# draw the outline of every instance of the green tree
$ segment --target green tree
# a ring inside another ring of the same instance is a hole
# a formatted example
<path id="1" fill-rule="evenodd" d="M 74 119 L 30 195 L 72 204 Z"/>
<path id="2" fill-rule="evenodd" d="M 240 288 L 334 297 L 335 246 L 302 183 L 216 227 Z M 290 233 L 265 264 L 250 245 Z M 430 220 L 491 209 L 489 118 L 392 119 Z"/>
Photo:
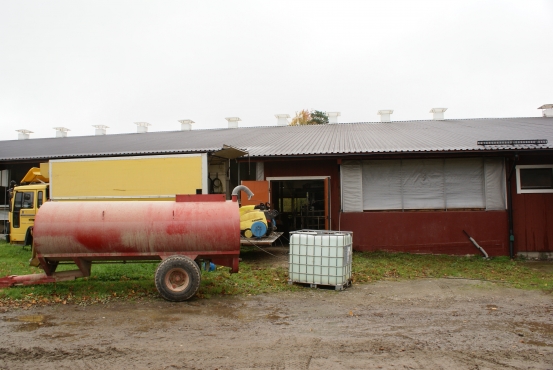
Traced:
<path id="1" fill-rule="evenodd" d="M 328 124 L 329 120 L 328 115 L 324 112 L 316 110 L 315 110 L 311 112 L 311 117 L 310 124 Z"/>
<path id="2" fill-rule="evenodd" d="M 289 125 L 293 126 L 300 125 L 328 124 L 329 121 L 328 116 L 325 112 L 314 110 L 310 111 L 305 109 L 295 113 L 297 114 L 293 117 Z"/>

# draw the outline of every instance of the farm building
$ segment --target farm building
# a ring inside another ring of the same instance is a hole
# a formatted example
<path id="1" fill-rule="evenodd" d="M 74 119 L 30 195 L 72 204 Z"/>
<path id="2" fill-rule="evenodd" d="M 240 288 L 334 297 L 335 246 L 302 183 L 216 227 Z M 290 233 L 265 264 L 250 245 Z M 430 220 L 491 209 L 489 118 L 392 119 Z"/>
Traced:
<path id="1" fill-rule="evenodd" d="M 210 192 L 227 192 L 240 182 L 249 185 L 256 194 L 254 202 L 270 202 L 281 214 L 278 226 L 283 232 L 306 228 L 315 229 L 349 230 L 354 232 L 354 248 L 358 250 L 385 250 L 421 253 L 470 254 L 478 253 L 463 231 L 472 236 L 490 255 L 543 254 L 553 255 L 553 108 L 546 105 L 542 117 L 482 119 L 443 119 L 443 111 L 435 110 L 433 120 L 387 122 L 385 110 L 381 122 L 355 123 L 333 123 L 325 125 L 287 126 L 281 114 L 277 126 L 239 127 L 229 120 L 229 128 L 206 130 L 183 130 L 179 131 L 89 136 L 3 141 L 0 147 L 0 168 L 8 178 L 19 181 L 29 168 L 51 159 L 199 153 L 208 153 L 209 161 Z"/>

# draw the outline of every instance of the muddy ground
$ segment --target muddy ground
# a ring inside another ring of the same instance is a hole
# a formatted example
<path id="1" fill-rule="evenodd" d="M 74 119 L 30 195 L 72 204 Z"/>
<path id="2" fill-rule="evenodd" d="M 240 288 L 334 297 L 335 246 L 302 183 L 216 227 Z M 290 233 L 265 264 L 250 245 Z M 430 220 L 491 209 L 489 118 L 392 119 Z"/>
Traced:
<path id="1" fill-rule="evenodd" d="M 389 281 L 354 286 L 343 292 L 307 288 L 301 291 L 258 296 L 203 299 L 194 299 L 185 303 L 158 301 L 96 305 L 86 307 L 63 305 L 33 308 L 29 310 L 13 309 L 0 313 L 0 369 L 349 369 L 553 369 L 553 296 L 542 292 L 518 290 L 478 281 L 443 279 L 422 279 L 413 281 L 393 282 Z"/>

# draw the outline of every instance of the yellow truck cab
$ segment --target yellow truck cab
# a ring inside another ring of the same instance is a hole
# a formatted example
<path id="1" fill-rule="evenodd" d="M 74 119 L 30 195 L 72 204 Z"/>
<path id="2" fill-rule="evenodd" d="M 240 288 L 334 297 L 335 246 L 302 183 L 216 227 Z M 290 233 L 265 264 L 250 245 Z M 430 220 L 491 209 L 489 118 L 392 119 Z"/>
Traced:
<path id="1" fill-rule="evenodd" d="M 28 245 L 32 243 L 32 228 L 38 210 L 43 203 L 48 200 L 49 192 L 48 176 L 43 176 L 41 173 L 48 173 L 43 167 L 41 172 L 41 168 L 33 167 L 27 173 L 20 183 L 23 185 L 13 187 L 10 192 L 9 213 L 8 219 L 9 233 L 6 237 L 7 242 L 15 244 L 21 244 Z"/>
<path id="2" fill-rule="evenodd" d="M 14 244 L 20 244 L 29 245 L 32 241 L 32 229 L 37 211 L 48 198 L 48 184 L 39 184 L 37 185 L 31 185 L 19 186 L 14 188 L 10 202 L 9 225 L 10 233 L 8 234 L 7 241 Z"/>

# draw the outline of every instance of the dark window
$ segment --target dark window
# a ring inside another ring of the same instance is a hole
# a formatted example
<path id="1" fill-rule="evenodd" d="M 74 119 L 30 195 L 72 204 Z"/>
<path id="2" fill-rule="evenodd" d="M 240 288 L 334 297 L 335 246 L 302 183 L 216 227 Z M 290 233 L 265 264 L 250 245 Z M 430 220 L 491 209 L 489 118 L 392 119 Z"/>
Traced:
<path id="1" fill-rule="evenodd" d="M 23 197 L 24 193 L 18 192 L 15 194 L 14 205 L 14 212 L 18 212 L 22 207 L 22 205 Z"/>
<path id="2" fill-rule="evenodd" d="M 24 194 L 23 192 L 23 197 L 22 208 L 28 209 L 33 208 L 34 208 L 34 193 L 32 192 L 25 192 Z"/>
<path id="3" fill-rule="evenodd" d="M 40 208 L 43 203 L 43 192 L 41 191 L 39 191 L 37 197 L 37 208 Z"/>
<path id="4" fill-rule="evenodd" d="M 12 220 L 12 227 L 15 228 L 19 228 L 20 226 L 20 210 L 22 207 L 23 193 L 19 192 L 15 192 Z"/>
<path id="5" fill-rule="evenodd" d="M 531 190 L 536 189 L 553 189 L 553 168 L 520 168 L 520 185 L 521 189 Z"/>

